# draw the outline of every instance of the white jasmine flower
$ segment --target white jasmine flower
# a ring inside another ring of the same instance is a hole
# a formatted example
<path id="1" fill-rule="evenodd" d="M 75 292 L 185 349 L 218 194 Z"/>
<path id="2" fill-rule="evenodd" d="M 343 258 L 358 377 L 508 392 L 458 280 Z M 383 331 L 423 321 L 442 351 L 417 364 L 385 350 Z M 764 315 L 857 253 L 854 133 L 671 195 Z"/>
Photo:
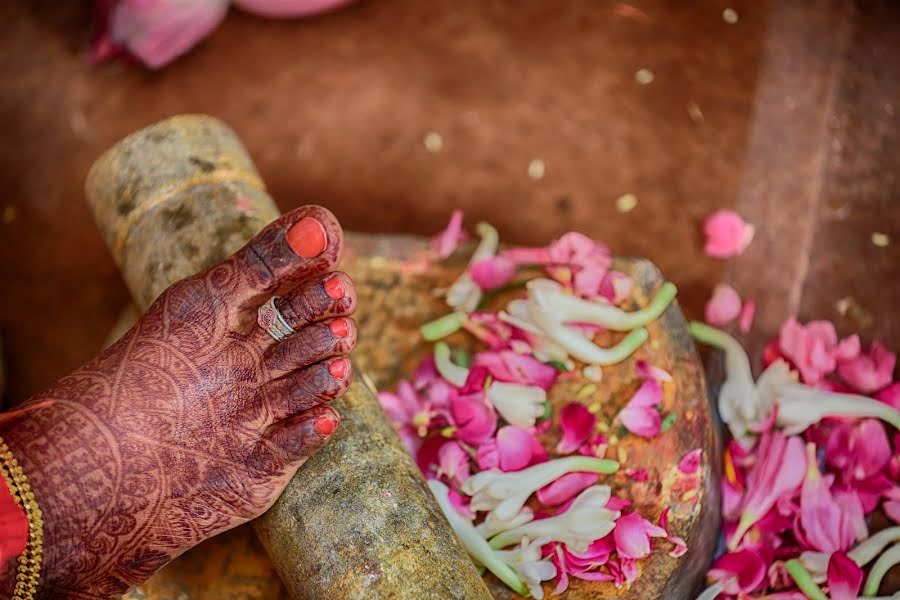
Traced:
<path id="1" fill-rule="evenodd" d="M 501 382 L 494 382 L 488 387 L 487 397 L 497 411 L 507 422 L 520 427 L 530 427 L 534 426 L 536 419 L 544 414 L 547 397 L 546 391 L 541 387 Z"/>
<path id="2" fill-rule="evenodd" d="M 541 547 L 551 540 L 547 538 L 538 538 L 531 543 L 527 537 L 523 537 L 519 547 L 513 550 L 497 552 L 501 559 L 515 571 L 524 582 L 535 599 L 542 600 L 544 594 L 541 582 L 552 579 L 557 573 L 557 569 L 549 559 L 542 560 Z"/>
<path id="3" fill-rule="evenodd" d="M 490 544 L 492 548 L 502 548 L 518 541 L 524 536 L 532 538 L 544 538 L 563 543 L 574 552 L 585 552 L 590 544 L 596 540 L 604 537 L 614 529 L 616 520 L 620 515 L 620 511 L 613 511 L 606 508 L 611 494 L 610 487 L 603 485 L 594 485 L 581 492 L 569 508 L 563 513 L 553 517 L 531 521 L 514 529 L 503 532 L 491 539 Z"/>
<path id="4" fill-rule="evenodd" d="M 497 469 L 486 470 L 472 476 L 463 483 L 462 491 L 473 498 L 470 503 L 471 509 L 477 511 L 494 511 L 499 520 L 508 520 L 517 515 L 531 494 L 567 473 L 575 471 L 582 471 L 609 474 L 618 470 L 619 464 L 614 461 L 583 456 L 570 456 L 549 461 L 518 471 L 505 473 Z"/>

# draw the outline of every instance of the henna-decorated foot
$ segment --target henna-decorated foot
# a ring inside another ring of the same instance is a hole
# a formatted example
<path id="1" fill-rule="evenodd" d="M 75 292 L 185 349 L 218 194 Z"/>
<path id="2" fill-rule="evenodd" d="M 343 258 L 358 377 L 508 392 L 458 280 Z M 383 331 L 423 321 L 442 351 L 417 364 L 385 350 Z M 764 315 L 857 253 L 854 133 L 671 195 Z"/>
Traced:
<path id="1" fill-rule="evenodd" d="M 340 417 L 326 404 L 346 391 L 351 377 L 351 363 L 343 356 L 355 346 L 356 326 L 349 316 L 356 306 L 355 290 L 346 274 L 332 272 L 341 254 L 342 234 L 334 215 L 320 207 L 305 207 L 280 218 L 229 259 L 166 290 L 122 339 L 84 366 L 35 397 L 33 401 L 53 399 L 53 404 L 6 425 L 0 433 L 24 468 L 44 514 L 44 563 L 40 587 L 42 597 L 102 598 L 120 594 L 148 577 L 171 559 L 205 539 L 259 516 L 274 502 L 298 467 L 332 436 Z M 257 308 L 274 295 L 282 296 L 276 305 L 296 333 L 279 343 L 257 324 Z"/>

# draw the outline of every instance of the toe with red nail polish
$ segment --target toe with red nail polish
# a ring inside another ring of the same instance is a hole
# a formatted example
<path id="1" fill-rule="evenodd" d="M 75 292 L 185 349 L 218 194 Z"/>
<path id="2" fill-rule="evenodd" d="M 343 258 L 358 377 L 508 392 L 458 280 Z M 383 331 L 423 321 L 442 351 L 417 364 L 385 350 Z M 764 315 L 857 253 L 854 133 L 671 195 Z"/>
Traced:
<path id="1" fill-rule="evenodd" d="M 330 415 L 325 415 L 318 418 L 315 424 L 315 431 L 321 436 L 325 437 L 331 435 L 337 427 L 337 421 Z"/>
<path id="2" fill-rule="evenodd" d="M 346 377 L 349 370 L 349 361 L 345 358 L 341 357 L 332 361 L 329 366 L 329 371 L 335 379 L 342 380 Z"/>
<path id="3" fill-rule="evenodd" d="M 323 286 L 327 296 L 333 300 L 338 300 L 342 298 L 347 294 L 342 280 L 340 276 L 335 274 L 331 276 L 325 281 Z"/>
<path id="4" fill-rule="evenodd" d="M 316 257 L 323 253 L 327 245 L 327 234 L 323 224 L 319 221 L 312 217 L 303 217 L 288 230 L 286 235 L 287 241 L 292 250 L 298 255 L 307 259 Z"/>

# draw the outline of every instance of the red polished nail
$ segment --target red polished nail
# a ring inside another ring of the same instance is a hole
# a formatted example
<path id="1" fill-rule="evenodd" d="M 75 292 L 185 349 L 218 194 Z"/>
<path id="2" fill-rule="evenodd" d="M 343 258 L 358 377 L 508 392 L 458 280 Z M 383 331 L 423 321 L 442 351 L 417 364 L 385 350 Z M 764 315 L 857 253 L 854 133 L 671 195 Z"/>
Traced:
<path id="1" fill-rule="evenodd" d="M 336 274 L 329 277 L 325 282 L 323 288 L 330 299 L 337 300 L 343 298 L 345 294 L 344 285 L 342 279 L 339 275 Z"/>
<path id="2" fill-rule="evenodd" d="M 304 217 L 290 228 L 286 235 L 288 244 L 295 253 L 304 258 L 313 258 L 320 255 L 325 249 L 327 245 L 327 235 L 323 225 L 317 220 L 311 217 Z"/>
<path id="3" fill-rule="evenodd" d="M 325 437 L 330 436 L 336 429 L 338 424 L 334 417 L 330 415 L 324 415 L 319 417 L 314 426 L 316 431 L 320 436 Z"/>
<path id="4" fill-rule="evenodd" d="M 333 335 L 337 338 L 343 338 L 348 336 L 349 332 L 349 325 L 346 319 L 342 318 L 338 318 L 329 323 L 329 328 Z"/>
<path id="5" fill-rule="evenodd" d="M 329 367 L 329 371 L 334 378 L 340 380 L 344 379 L 349 369 L 349 361 L 345 358 L 337 358 L 330 363 Z"/>

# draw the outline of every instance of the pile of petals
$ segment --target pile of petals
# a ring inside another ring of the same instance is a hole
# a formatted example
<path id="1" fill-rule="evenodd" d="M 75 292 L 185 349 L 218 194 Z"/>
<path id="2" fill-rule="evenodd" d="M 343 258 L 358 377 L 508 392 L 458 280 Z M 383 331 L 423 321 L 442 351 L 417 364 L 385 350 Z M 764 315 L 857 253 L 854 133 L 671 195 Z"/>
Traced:
<path id="1" fill-rule="evenodd" d="M 667 533 L 665 512 L 657 525 L 630 509 L 630 500 L 615 497 L 601 479 L 619 469 L 617 461 L 607 459 L 608 440 L 597 428 L 597 417 L 579 403 L 566 404 L 559 413 L 560 438 L 542 442 L 552 422 L 547 393 L 557 380 L 580 367 L 595 380 L 602 375 L 602 366 L 620 362 L 647 340 L 646 325 L 660 316 L 675 296 L 675 286 L 666 283 L 647 306 L 631 313 L 616 306 L 631 297 L 632 281 L 626 274 L 611 269 L 612 256 L 606 247 L 578 233 L 568 233 L 546 247 L 500 249 L 497 231 L 483 222 L 476 229 L 480 239 L 464 273 L 445 291 L 450 314 L 422 327 L 423 338 L 437 343 L 410 380 L 401 381 L 393 392 L 381 392 L 378 398 L 427 479 L 451 526 L 473 559 L 522 596 L 544 597 L 543 581 L 555 580 L 555 593 L 566 591 L 570 578 L 628 585 L 638 577 L 638 564 L 658 544 L 677 557 L 687 551 L 684 541 Z M 617 420 L 632 433 L 649 438 L 661 433 L 662 382 L 672 378 L 664 371 L 639 360 L 636 376 L 644 381 Z M 453 255 L 464 236 L 461 213 L 455 213 L 447 229 L 431 242 L 436 259 Z M 442 339 L 463 329 L 474 337 L 480 350 L 471 354 L 451 347 Z M 503 311 L 484 310 L 484 300 L 500 290 L 514 296 Z M 595 333 L 606 329 L 625 333 L 621 341 L 610 348 L 595 344 Z"/>
<path id="2" fill-rule="evenodd" d="M 727 376 L 718 394 L 719 412 L 732 434 L 725 451 L 723 486 L 724 549 L 707 575 L 710 585 L 699 599 L 759 597 L 789 599 L 844 600 L 877 595 L 885 573 L 900 560 L 900 450 L 900 382 L 893 381 L 896 355 L 875 341 L 865 352 L 857 335 L 840 340 L 831 322 L 817 320 L 804 325 L 790 318 L 763 353 L 764 370 L 754 382 L 748 356 L 737 341 L 724 332 L 700 323 L 690 324 L 693 336 L 724 351 Z M 875 533 L 869 528 L 880 519 L 896 524 Z"/>

